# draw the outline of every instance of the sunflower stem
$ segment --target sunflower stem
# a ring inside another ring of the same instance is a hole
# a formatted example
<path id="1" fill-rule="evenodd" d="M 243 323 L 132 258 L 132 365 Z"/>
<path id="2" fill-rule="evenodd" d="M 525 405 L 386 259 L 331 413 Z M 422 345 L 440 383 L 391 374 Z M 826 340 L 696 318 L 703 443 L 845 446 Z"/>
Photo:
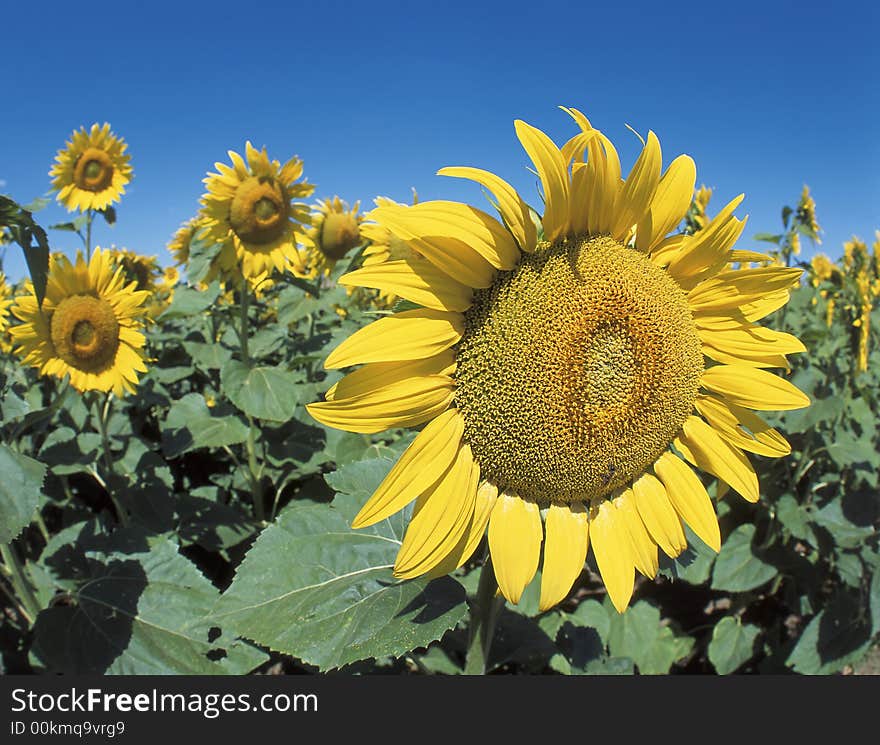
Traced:
<path id="1" fill-rule="evenodd" d="M 94 213 L 92 209 L 90 208 L 87 213 L 86 234 L 86 261 L 90 263 L 92 248 L 92 240 L 91 236 L 92 232 L 92 225 Z"/>
<path id="2" fill-rule="evenodd" d="M 20 560 L 12 543 L 0 545 L 0 554 L 5 565 L 9 570 L 10 574 L 9 578 L 28 624 L 32 625 L 41 610 L 41 606 L 27 578 Z"/>
<path id="3" fill-rule="evenodd" d="M 112 409 L 112 393 L 107 393 L 102 407 L 97 396 L 94 400 L 96 417 L 102 442 L 104 463 L 108 476 L 115 475 L 115 466 L 108 431 L 108 424 Z M 116 512 L 120 523 L 124 527 L 129 525 L 128 515 L 117 498 L 114 490 L 112 481 L 109 477 L 106 481 L 106 489 Z"/>
<path id="4" fill-rule="evenodd" d="M 490 650 L 499 614 L 505 599 L 497 594 L 498 587 L 490 555 L 482 566 L 477 592 L 470 609 L 469 639 L 464 671 L 468 675 L 484 675 L 487 671 Z"/>
<path id="5" fill-rule="evenodd" d="M 248 436 L 245 444 L 248 464 L 249 479 L 251 486 L 255 519 L 261 523 L 265 522 L 265 502 L 262 484 L 262 469 L 258 462 L 256 452 L 257 426 L 252 416 L 247 415 L 248 425 Z M 247 279 L 243 279 L 240 304 L 241 309 L 239 338 L 240 342 L 242 362 L 249 367 L 251 363 L 248 344 L 249 326 L 250 289 Z"/>

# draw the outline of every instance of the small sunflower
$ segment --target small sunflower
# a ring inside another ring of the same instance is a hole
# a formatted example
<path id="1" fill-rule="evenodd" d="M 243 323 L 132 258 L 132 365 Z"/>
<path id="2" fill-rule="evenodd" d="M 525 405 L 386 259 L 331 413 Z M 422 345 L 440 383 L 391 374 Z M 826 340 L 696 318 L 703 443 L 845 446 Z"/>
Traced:
<path id="1" fill-rule="evenodd" d="M 71 386 L 82 392 L 90 390 L 111 391 L 118 396 L 135 390 L 139 373 L 146 372 L 144 351 L 145 337 L 141 332 L 144 304 L 150 293 L 136 290 L 135 282 L 126 283 L 123 269 L 112 262 L 109 252 L 96 249 L 89 263 L 79 254 L 74 265 L 64 256 L 54 255 L 51 259 L 45 300 L 40 311 L 32 286 L 28 283 L 29 294 L 17 298 L 11 312 L 23 323 L 10 329 L 17 351 L 26 363 L 39 369 L 40 374 L 62 378 L 69 374 Z"/>
<path id="2" fill-rule="evenodd" d="M 112 263 L 122 267 L 127 282 L 134 282 L 138 291 L 155 292 L 162 273 L 157 256 L 145 256 L 125 248 L 117 248 L 104 249 Z"/>
<path id="3" fill-rule="evenodd" d="M 796 221 L 806 230 L 809 237 L 817 243 L 821 243 L 820 235 L 821 229 L 818 223 L 816 213 L 816 204 L 810 193 L 809 187 L 805 184 L 796 210 Z"/>
<path id="4" fill-rule="evenodd" d="M 204 181 L 207 191 L 202 200 L 203 209 L 201 215 L 213 241 L 224 244 L 225 257 L 219 263 L 225 268 L 233 257 L 243 276 L 250 280 L 273 270 L 283 272 L 291 267 L 302 270 L 297 244 L 308 240 L 304 227 L 309 224 L 309 207 L 294 199 L 311 196 L 315 187 L 302 178 L 303 162 L 295 156 L 282 166 L 278 161 L 270 161 L 265 148 L 260 152 L 246 142 L 246 163 L 237 152 L 229 151 L 232 167 L 219 163 L 214 164 L 219 173 L 210 173 Z"/>
<path id="5" fill-rule="evenodd" d="M 123 139 L 115 136 L 107 123 L 100 127 L 96 122 L 88 132 L 84 128 L 74 131 L 65 148 L 58 151 L 55 163 L 48 174 L 52 177 L 52 187 L 57 193 L 57 200 L 70 211 L 102 210 L 120 199 L 132 177 L 132 169 L 129 155 L 125 153 L 127 146 Z"/>
<path id="6" fill-rule="evenodd" d="M 9 327 L 9 309 L 12 304 L 12 293 L 11 289 L 6 282 L 5 274 L 0 271 L 0 335 L 3 335 Z"/>
<path id="7" fill-rule="evenodd" d="M 360 227 L 363 217 L 358 214 L 360 203 L 356 202 L 351 210 L 346 202 L 335 196 L 329 200 L 317 200 L 316 208 L 311 215 L 311 226 L 307 231 L 309 242 L 306 247 L 304 260 L 306 277 L 329 276 L 337 262 L 349 252 L 363 243 Z"/>
<path id="8" fill-rule="evenodd" d="M 185 266 L 189 261 L 191 244 L 196 235 L 204 225 L 204 221 L 195 216 L 181 225 L 167 245 L 167 249 L 172 257 L 177 266 Z"/>
<path id="9" fill-rule="evenodd" d="M 791 446 L 753 410 L 789 410 L 810 404 L 806 395 L 765 368 L 786 367 L 785 354 L 806 350 L 798 339 L 755 323 L 786 303 L 801 269 L 747 266 L 751 253 L 731 250 L 745 223 L 732 215 L 743 196 L 731 201 L 695 235 L 672 234 L 691 204 L 696 172 L 692 159 L 681 155 L 661 174 L 661 147 L 653 131 L 626 180 L 613 144 L 578 111 L 566 109 L 581 129 L 560 150 L 545 133 L 518 120 L 515 129 L 541 180 L 545 207 L 539 232 L 523 199 L 505 180 L 483 170 L 467 167 L 445 168 L 439 174 L 476 180 L 493 195 L 503 222 L 474 207 L 452 201 L 431 201 L 408 207 L 384 203 L 365 216 L 415 249 L 425 261 L 395 260 L 353 271 L 339 282 L 392 292 L 422 307 L 381 318 L 343 341 L 324 362 L 328 370 L 364 364 L 327 390 L 324 401 L 307 406 L 313 417 L 325 425 L 359 433 L 425 425 L 354 520 L 355 528 L 371 525 L 416 502 L 394 569 L 399 578 L 448 573 L 468 560 L 486 531 L 496 579 L 505 598 L 516 603 L 544 557 L 539 606 L 545 610 L 565 598 L 581 571 L 590 545 L 614 606 L 622 613 L 633 593 L 635 569 L 652 578 L 658 572 L 658 548 L 672 558 L 686 548 L 683 520 L 714 551 L 720 548 L 720 532 L 712 501 L 692 466 L 714 475 L 751 502 L 759 500 L 758 478 L 745 452 L 784 457 Z"/>

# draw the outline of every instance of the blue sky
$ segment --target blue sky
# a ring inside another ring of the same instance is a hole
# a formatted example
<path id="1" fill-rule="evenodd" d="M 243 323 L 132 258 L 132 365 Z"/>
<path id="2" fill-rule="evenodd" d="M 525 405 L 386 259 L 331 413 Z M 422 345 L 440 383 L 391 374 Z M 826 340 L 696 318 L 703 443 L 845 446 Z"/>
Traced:
<path id="1" fill-rule="evenodd" d="M 717 3 L 454 2 L 290 3 L 163 2 L 74 6 L 62 2 L 16 3 L 4 11 L 3 65 L 17 74 L 4 76 L 0 125 L 0 191 L 23 203 L 48 191 L 53 156 L 77 126 L 106 121 L 128 142 L 136 176 L 118 209 L 118 225 L 96 227 L 95 240 L 167 258 L 164 246 L 180 223 L 195 213 L 205 173 L 248 139 L 282 161 L 298 153 L 318 197 L 339 196 L 368 205 L 377 194 L 407 201 L 413 186 L 422 198 L 454 198 L 484 206 L 478 186 L 433 175 L 443 165 L 476 165 L 500 174 L 539 204 L 525 156 L 514 135 L 513 119 L 522 118 L 563 142 L 573 126 L 557 105 L 580 107 L 617 145 L 627 172 L 637 155 L 638 141 L 623 125 L 658 133 L 666 162 L 685 151 L 697 161 L 698 180 L 715 188 L 714 210 L 741 191 L 747 196 L 737 215 L 751 214 L 741 246 L 749 247 L 753 233 L 778 230 L 781 205 L 795 203 L 805 182 L 812 188 L 825 238 L 820 249 L 836 256 L 853 232 L 870 241 L 880 224 L 880 145 L 875 133 L 880 115 L 880 12 L 873 3 Z M 44 225 L 71 219 L 55 203 L 36 215 Z M 23 273 L 21 251 L 12 245 L 4 261 L 13 278 Z M 51 231 L 52 248 L 73 252 L 77 237 Z"/>

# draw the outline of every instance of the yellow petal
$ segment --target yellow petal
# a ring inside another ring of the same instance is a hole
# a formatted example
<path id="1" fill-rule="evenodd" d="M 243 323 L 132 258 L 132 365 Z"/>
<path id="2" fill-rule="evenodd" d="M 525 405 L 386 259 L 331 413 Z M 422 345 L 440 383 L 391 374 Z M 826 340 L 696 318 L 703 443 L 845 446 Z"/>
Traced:
<path id="1" fill-rule="evenodd" d="M 331 401 L 361 395 L 381 387 L 402 381 L 409 378 L 440 374 L 449 375 L 453 372 L 455 363 L 455 352 L 450 349 L 427 359 L 399 362 L 381 362 L 368 364 L 345 376 L 325 392 L 325 400 Z"/>
<path id="2" fill-rule="evenodd" d="M 761 410 L 790 410 L 810 406 L 810 399 L 790 382 L 770 372 L 743 365 L 717 365 L 704 370 L 701 380 L 703 387 L 720 394 L 733 403 L 747 408 Z"/>
<path id="3" fill-rule="evenodd" d="M 508 182 L 489 172 L 481 169 L 468 167 L 447 167 L 438 171 L 438 175 L 470 179 L 484 186 L 494 197 L 497 202 L 498 209 L 506 225 L 523 251 L 530 252 L 534 251 L 537 242 L 536 229 L 529 215 L 529 208 L 516 191 Z"/>
<path id="4" fill-rule="evenodd" d="M 619 613 L 624 613 L 631 598 L 634 586 L 634 561 L 625 519 L 608 500 L 603 500 L 599 505 L 591 508 L 590 519 L 590 539 L 597 564 L 610 599 Z"/>
<path id="5" fill-rule="evenodd" d="M 683 155 L 672 161 L 660 180 L 648 211 L 639 222 L 636 237 L 636 248 L 647 252 L 659 245 L 666 235 L 681 222 L 690 205 L 696 179 L 696 168 L 693 160 L 689 156 Z"/>
<path id="6" fill-rule="evenodd" d="M 569 198 L 568 193 L 569 182 L 566 163 L 560 151 L 549 137 L 540 130 L 529 125 L 521 120 L 515 120 L 515 127 L 518 138 L 534 164 L 542 184 L 545 202 L 544 214 L 542 220 L 545 239 L 552 242 L 563 235 L 568 227 Z"/>
<path id="7" fill-rule="evenodd" d="M 463 445 L 459 449 L 456 459 L 437 483 L 419 497 L 395 562 L 394 577 L 407 579 L 422 575 L 436 567 L 455 549 L 471 522 L 474 510 L 479 472 L 475 466 L 469 445 Z"/>
<path id="8" fill-rule="evenodd" d="M 650 206 L 659 182 L 662 163 L 662 156 L 659 141 L 653 132 L 649 131 L 647 141 L 624 185 L 620 195 L 615 223 L 611 235 L 619 240 L 625 240 L 631 228 L 641 220 Z"/>
<path id="9" fill-rule="evenodd" d="M 576 502 L 569 504 L 551 504 L 546 515 L 545 522 L 546 535 L 540 593 L 539 610 L 544 612 L 565 598 L 584 566 L 589 542 L 589 525 L 588 516 L 583 504 Z"/>
<path id="10" fill-rule="evenodd" d="M 543 532 L 539 509 L 535 502 L 504 493 L 498 496 L 492 511 L 488 531 L 489 546 L 497 582 L 504 597 L 514 604 L 519 602 L 522 592 L 535 575 L 538 565 Z"/>
<path id="11" fill-rule="evenodd" d="M 579 184 L 578 195 L 587 194 L 586 204 L 582 211 L 586 218 L 587 232 L 593 235 L 610 233 L 613 228 L 623 183 L 621 177 L 620 161 L 617 152 L 609 139 L 600 133 L 597 139 L 592 140 L 588 145 L 588 159 L 584 169 L 583 184 Z"/>
<path id="12" fill-rule="evenodd" d="M 741 364 L 753 367 L 789 367 L 783 355 L 807 351 L 802 342 L 793 335 L 755 325 L 748 325 L 734 328 L 714 329 L 698 328 L 698 333 L 704 346 L 704 354 L 714 360 L 726 364 Z"/>
<path id="13" fill-rule="evenodd" d="M 695 405 L 698 411 L 719 434 L 734 445 L 750 452 L 769 457 L 779 457 L 787 455 L 791 452 L 791 447 L 781 434 L 753 412 L 712 396 L 698 396 Z"/>
<path id="14" fill-rule="evenodd" d="M 719 526 L 713 504 L 701 481 L 688 465 L 672 453 L 667 451 L 660 456 L 654 465 L 654 469 L 664 485 L 671 504 L 680 517 L 685 521 L 702 541 L 716 552 L 720 551 L 721 542 Z"/>
<path id="15" fill-rule="evenodd" d="M 658 546 L 649 534 L 635 504 L 635 498 L 631 489 L 626 489 L 611 501 L 619 514 L 629 536 L 633 559 L 636 569 L 648 578 L 654 578 L 659 568 Z"/>
<path id="16" fill-rule="evenodd" d="M 428 217 L 422 217 L 418 210 L 421 205 L 405 206 L 384 202 L 368 214 L 367 218 L 376 222 L 403 241 L 438 268 L 461 283 L 473 288 L 486 288 L 491 285 L 495 275 L 495 268 L 468 244 L 459 239 L 448 235 L 446 225 Z"/>
<path id="17" fill-rule="evenodd" d="M 701 419 L 691 415 L 686 421 L 680 434 L 674 440 L 675 446 L 687 460 L 695 466 L 714 475 L 726 483 L 748 501 L 757 502 L 759 498 L 759 488 L 757 476 L 749 460 L 741 450 L 725 440 Z"/>
<path id="18" fill-rule="evenodd" d="M 326 369 L 335 369 L 363 363 L 414 360 L 432 356 L 452 347 L 461 337 L 464 331 L 464 320 L 460 314 L 427 309 L 417 309 L 398 313 L 380 319 L 357 331 L 339 345 L 328 357 L 324 365 Z"/>
<path id="19" fill-rule="evenodd" d="M 639 514 L 652 538 L 670 558 L 676 558 L 686 547 L 686 540 L 680 520 L 670 502 L 663 484 L 651 474 L 644 474 L 633 483 L 632 489 Z"/>
<path id="20" fill-rule="evenodd" d="M 464 421 L 457 409 L 450 409 L 429 422 L 404 452 L 354 519 L 352 525 L 355 529 L 369 526 L 387 518 L 402 509 L 436 483 L 457 457 L 464 428 Z"/>
<path id="21" fill-rule="evenodd" d="M 463 311 L 469 308 L 472 302 L 473 289 L 455 280 L 433 264 L 423 259 L 405 259 L 385 262 L 364 267 L 339 277 L 338 283 L 344 286 L 353 286 L 366 287 L 397 295 L 405 299 L 431 309 L 449 311 Z"/>
<path id="22" fill-rule="evenodd" d="M 802 274 L 802 270 L 797 268 L 767 267 L 723 271 L 695 286 L 688 294 L 688 305 L 694 314 L 712 314 L 723 310 L 740 309 L 744 304 L 758 301 L 772 294 L 774 301 L 778 301 L 780 292 L 784 292 L 797 284 Z M 769 310 L 758 318 L 773 311 Z M 748 320 L 758 320 L 753 317 Z"/>
<path id="23" fill-rule="evenodd" d="M 380 432 L 393 427 L 405 427 L 416 426 L 436 417 L 450 406 L 454 398 L 453 379 L 444 375 L 430 375 L 417 378 L 409 378 L 360 395 L 342 399 L 309 404 L 306 407 L 311 416 L 327 426 L 358 433 L 371 434 Z"/>
<path id="24" fill-rule="evenodd" d="M 458 546 L 439 564 L 427 576 L 434 577 L 442 576 L 451 572 L 462 565 L 473 555 L 484 535 L 498 494 L 497 488 L 489 482 L 484 482 L 477 490 L 474 512 L 470 523 Z"/>

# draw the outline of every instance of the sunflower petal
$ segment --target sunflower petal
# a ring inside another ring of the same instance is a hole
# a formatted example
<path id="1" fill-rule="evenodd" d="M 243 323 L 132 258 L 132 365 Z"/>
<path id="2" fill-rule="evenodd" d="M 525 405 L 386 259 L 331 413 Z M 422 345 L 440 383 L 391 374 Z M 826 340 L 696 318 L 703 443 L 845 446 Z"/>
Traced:
<path id="1" fill-rule="evenodd" d="M 461 566 L 473 555 L 484 535 L 498 494 L 497 488 L 489 482 L 485 482 L 477 488 L 476 501 L 472 518 L 467 530 L 459 542 L 458 546 L 439 564 L 427 575 L 431 578 L 446 575 Z"/>
<path id="2" fill-rule="evenodd" d="M 356 529 L 370 526 L 396 513 L 431 487 L 450 466 L 458 455 L 465 422 L 457 409 L 449 409 L 427 424 L 404 452 L 353 520 L 352 527 Z"/>
<path id="3" fill-rule="evenodd" d="M 671 504 L 680 517 L 685 521 L 702 541 L 716 552 L 720 551 L 721 541 L 718 521 L 712 501 L 702 483 L 687 464 L 668 450 L 660 456 L 654 465 L 654 470 L 664 485 Z"/>
<path id="4" fill-rule="evenodd" d="M 634 482 L 632 489 L 638 511 L 651 537 L 670 558 L 675 558 L 687 547 L 686 540 L 680 520 L 670 501 L 663 485 L 656 477 L 646 473 Z"/>
<path id="5" fill-rule="evenodd" d="M 693 193 L 696 179 L 696 166 L 690 156 L 682 155 L 672 161 L 660 180 L 648 211 L 638 223 L 635 248 L 646 252 L 658 246 L 667 234 L 675 228 L 683 219 L 689 207 Z"/>
<path id="6" fill-rule="evenodd" d="M 546 240 L 553 241 L 563 235 L 568 227 L 569 196 L 568 198 L 569 181 L 566 164 L 561 152 L 549 137 L 540 130 L 520 120 L 515 120 L 515 127 L 518 138 L 534 164 L 542 183 L 544 193 L 545 207 L 542 222 Z"/>
<path id="7" fill-rule="evenodd" d="M 763 370 L 743 365 L 717 365 L 704 370 L 701 381 L 702 385 L 709 390 L 720 394 L 733 403 L 750 409 L 765 410 L 789 410 L 802 408 L 810 405 L 810 399 L 790 382 L 779 376 Z"/>
<path id="8" fill-rule="evenodd" d="M 419 498 L 396 559 L 394 569 L 394 577 L 408 579 L 425 574 L 442 562 L 456 547 L 470 524 L 474 510 L 479 472 L 474 463 L 470 447 L 464 444 L 459 449 L 455 460 L 442 477 Z"/>
<path id="9" fill-rule="evenodd" d="M 425 359 L 399 362 L 381 362 L 368 364 L 343 377 L 325 393 L 325 401 L 337 400 L 362 395 L 378 388 L 397 383 L 409 378 L 441 374 L 449 375 L 454 371 L 455 355 L 452 350 L 447 350 L 436 355 Z"/>
<path id="10" fill-rule="evenodd" d="M 497 582 L 502 593 L 511 603 L 518 603 L 523 591 L 535 575 L 538 565 L 543 532 L 539 510 L 536 503 L 503 492 L 497 498 L 490 517 L 488 535 L 491 556 Z"/>
<path id="11" fill-rule="evenodd" d="M 634 560 L 624 518 L 608 500 L 604 500 L 596 507 L 592 507 L 590 515 L 590 539 L 597 564 L 611 601 L 619 613 L 623 613 L 628 606 L 634 587 Z"/>
<path id="12" fill-rule="evenodd" d="M 697 410 L 718 433 L 732 444 L 744 450 L 768 457 L 780 457 L 790 454 L 792 448 L 782 435 L 763 420 L 760 416 L 749 410 L 713 396 L 698 396 L 695 402 Z"/>
<path id="13" fill-rule="evenodd" d="M 473 289 L 457 281 L 430 262 L 420 259 L 405 259 L 385 262 L 364 267 L 346 274 L 339 278 L 338 283 L 344 286 L 368 287 L 396 295 L 430 309 L 446 311 L 466 311 L 472 303 Z"/>
<path id="14" fill-rule="evenodd" d="M 626 489 L 612 501 L 623 522 L 629 537 L 633 560 L 636 568 L 645 576 L 651 578 L 655 577 L 659 568 L 658 544 L 652 539 L 636 507 L 635 498 L 631 489 Z"/>
<path id="15" fill-rule="evenodd" d="M 565 598 L 584 566 L 589 542 L 589 521 L 584 505 L 578 502 L 567 504 L 551 503 L 545 519 L 546 535 L 540 593 L 539 610 L 544 612 Z"/>
<path id="16" fill-rule="evenodd" d="M 619 240 L 625 240 L 632 227 L 641 221 L 650 206 L 659 183 L 662 164 L 662 156 L 659 141 L 653 131 L 649 131 L 647 142 L 644 147 L 623 186 L 618 204 L 617 215 L 611 235 Z"/>
<path id="17" fill-rule="evenodd" d="M 414 360 L 432 356 L 452 347 L 461 337 L 464 332 L 464 320 L 460 314 L 427 309 L 417 309 L 398 313 L 380 319 L 357 331 L 340 344 L 327 358 L 324 364 L 326 369 L 335 369 L 363 363 Z"/>
<path id="18" fill-rule="evenodd" d="M 439 170 L 437 175 L 469 179 L 478 183 L 487 189 L 497 201 L 497 206 L 505 224 L 516 240 L 522 251 L 533 252 L 537 243 L 537 234 L 535 226 L 530 217 L 528 206 L 510 184 L 496 175 L 481 169 L 469 167 L 447 167 Z"/>
<path id="19" fill-rule="evenodd" d="M 725 440 L 700 418 L 691 415 L 686 421 L 681 432 L 673 441 L 675 446 L 687 460 L 695 466 L 712 474 L 726 483 L 749 502 L 757 502 L 760 495 L 757 476 L 749 460 L 741 450 Z"/>

